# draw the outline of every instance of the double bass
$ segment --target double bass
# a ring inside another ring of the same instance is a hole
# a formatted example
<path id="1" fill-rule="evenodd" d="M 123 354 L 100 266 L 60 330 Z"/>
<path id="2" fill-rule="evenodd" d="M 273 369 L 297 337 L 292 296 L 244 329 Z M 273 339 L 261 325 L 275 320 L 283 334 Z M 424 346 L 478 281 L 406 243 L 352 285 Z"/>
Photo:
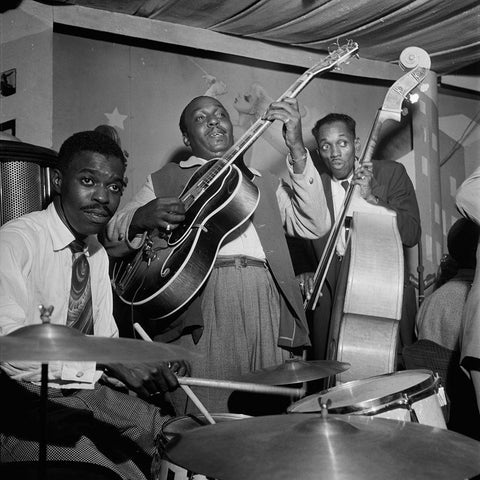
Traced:
<path id="1" fill-rule="evenodd" d="M 340 271 L 330 324 L 327 358 L 350 363 L 352 368 L 336 376 L 337 381 L 344 382 L 392 372 L 396 367 L 399 322 L 401 317 L 404 279 L 404 265 L 403 248 L 397 225 L 396 213 L 384 207 L 370 204 L 360 197 L 358 185 L 350 184 L 342 209 L 332 228 L 314 277 L 313 295 L 303 304 L 306 309 L 314 309 L 318 303 L 343 225 L 348 217 L 352 218 L 346 252 Z M 403 51 L 400 57 L 400 65 L 409 71 L 393 84 L 387 93 L 382 106 L 378 111 L 366 145 L 360 159 L 360 163 L 371 160 L 383 125 L 388 120 L 401 121 L 402 104 L 412 90 L 423 82 L 430 68 L 430 59 L 425 51 L 416 47 L 409 47 Z"/>

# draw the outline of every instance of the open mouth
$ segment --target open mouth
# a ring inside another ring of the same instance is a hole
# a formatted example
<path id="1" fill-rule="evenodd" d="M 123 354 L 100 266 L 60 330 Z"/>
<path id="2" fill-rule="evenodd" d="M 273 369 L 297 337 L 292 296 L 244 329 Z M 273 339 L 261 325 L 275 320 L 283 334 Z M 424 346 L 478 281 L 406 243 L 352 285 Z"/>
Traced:
<path id="1" fill-rule="evenodd" d="M 344 162 L 341 160 L 334 160 L 330 162 L 331 166 L 336 169 L 340 169 L 344 167 Z"/>
<path id="2" fill-rule="evenodd" d="M 216 138 L 223 137 L 225 136 L 225 132 L 217 130 L 214 131 L 208 134 L 209 137 Z"/>

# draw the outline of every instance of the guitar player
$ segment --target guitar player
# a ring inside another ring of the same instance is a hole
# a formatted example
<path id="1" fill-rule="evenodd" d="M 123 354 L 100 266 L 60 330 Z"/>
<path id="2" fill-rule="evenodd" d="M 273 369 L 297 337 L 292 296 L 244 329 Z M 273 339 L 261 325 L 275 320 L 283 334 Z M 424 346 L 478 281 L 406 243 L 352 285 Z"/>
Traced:
<path id="1" fill-rule="evenodd" d="M 242 182 L 250 182 L 258 193 L 255 211 L 221 239 L 213 267 L 201 288 L 185 305 L 167 318 L 156 321 L 154 339 L 182 345 L 203 354 L 203 360 L 191 365 L 191 377 L 229 380 L 255 370 L 279 364 L 291 356 L 300 354 L 309 343 L 309 335 L 301 295 L 288 252 L 284 233 L 312 240 L 324 235 L 330 227 L 330 218 L 320 177 L 303 142 L 299 109 L 296 98 L 271 103 L 264 116 L 264 122 L 283 121 L 283 134 L 288 153 L 287 158 L 290 186 L 268 172 L 249 169 L 240 161 L 236 165 Z M 191 158 L 179 163 L 169 163 L 148 177 L 147 181 L 130 202 L 118 212 L 109 224 L 106 245 L 111 255 L 130 254 L 141 246 L 147 232 L 157 229 L 167 234 L 182 226 L 189 211 L 179 199 L 183 189 L 194 173 L 209 160 L 221 157 L 234 145 L 232 121 L 225 107 L 216 98 L 201 96 L 190 101 L 180 116 L 180 128 L 184 144 L 191 150 Z M 253 394 L 232 394 L 227 390 L 201 387 L 194 391 L 209 411 L 254 414 L 262 413 L 260 396 L 252 400 Z M 188 404 L 186 396 L 182 392 L 171 396 L 177 415 L 195 412 L 195 406 Z M 202 252 L 192 251 L 192 261 L 199 261 Z M 210 221 L 224 222 L 222 212 Z"/>

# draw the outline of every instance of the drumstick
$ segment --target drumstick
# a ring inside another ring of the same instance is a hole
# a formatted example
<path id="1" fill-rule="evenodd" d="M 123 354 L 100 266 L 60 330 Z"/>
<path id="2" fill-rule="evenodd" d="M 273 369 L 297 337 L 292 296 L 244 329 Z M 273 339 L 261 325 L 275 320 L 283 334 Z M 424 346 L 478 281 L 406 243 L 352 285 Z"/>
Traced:
<path id="1" fill-rule="evenodd" d="M 297 389 L 286 387 L 282 387 L 267 385 L 252 383 L 233 381 L 228 381 L 211 379 L 207 379 L 188 377 L 179 377 L 178 380 L 181 385 L 189 385 L 209 387 L 218 388 L 238 390 L 254 393 L 261 393 L 282 395 L 294 397 L 302 397 L 305 393 L 305 389 Z"/>
<path id="2" fill-rule="evenodd" d="M 215 421 L 206 408 L 201 402 L 195 394 L 190 388 L 189 386 L 185 385 L 180 382 L 180 378 L 178 378 L 180 386 L 192 401 L 203 414 L 210 424 L 215 424 Z M 140 324 L 134 322 L 134 328 L 145 341 L 152 341 L 152 340 Z"/>

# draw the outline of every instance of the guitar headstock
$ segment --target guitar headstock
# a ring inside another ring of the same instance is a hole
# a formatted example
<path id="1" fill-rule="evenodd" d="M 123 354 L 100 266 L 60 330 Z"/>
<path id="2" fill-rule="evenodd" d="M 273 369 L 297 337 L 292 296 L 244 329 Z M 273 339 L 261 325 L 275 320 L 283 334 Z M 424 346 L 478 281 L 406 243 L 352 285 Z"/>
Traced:
<path id="1" fill-rule="evenodd" d="M 330 51 L 328 56 L 320 62 L 309 69 L 307 73 L 312 75 L 316 75 L 323 71 L 330 70 L 335 67 L 345 62 L 358 52 L 360 46 L 355 42 L 349 40 L 348 42 L 341 46 L 336 47 L 334 50 Z"/>

